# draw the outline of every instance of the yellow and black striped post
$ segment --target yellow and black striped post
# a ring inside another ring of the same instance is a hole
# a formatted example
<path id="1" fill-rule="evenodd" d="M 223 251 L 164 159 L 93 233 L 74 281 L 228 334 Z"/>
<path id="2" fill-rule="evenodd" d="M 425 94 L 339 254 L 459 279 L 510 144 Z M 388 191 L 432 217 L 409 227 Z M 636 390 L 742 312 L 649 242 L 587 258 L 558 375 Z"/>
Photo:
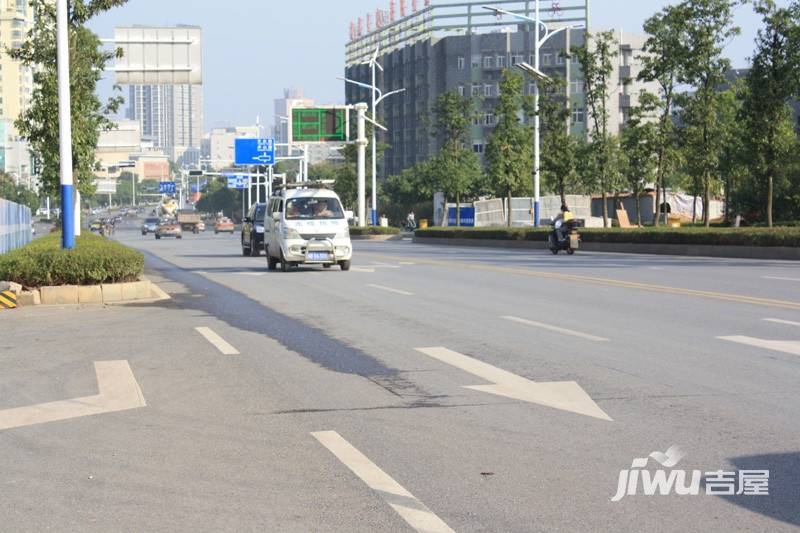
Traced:
<path id="1" fill-rule="evenodd" d="M 16 309 L 18 306 L 16 293 L 12 291 L 4 291 L 0 293 L 0 309 Z"/>

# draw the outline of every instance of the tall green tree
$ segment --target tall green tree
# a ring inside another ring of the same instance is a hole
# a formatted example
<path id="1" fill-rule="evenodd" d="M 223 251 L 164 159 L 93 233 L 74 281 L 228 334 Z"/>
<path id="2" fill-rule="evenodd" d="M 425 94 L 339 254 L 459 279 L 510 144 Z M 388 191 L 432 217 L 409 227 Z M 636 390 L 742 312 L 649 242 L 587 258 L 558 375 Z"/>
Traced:
<path id="1" fill-rule="evenodd" d="M 586 45 L 575 50 L 585 79 L 586 100 L 590 116 L 591 145 L 594 153 L 603 202 L 603 217 L 605 226 L 609 227 L 608 194 L 612 187 L 612 144 L 609 133 L 609 112 L 608 105 L 615 81 L 612 78 L 615 60 L 619 54 L 613 32 L 603 32 L 593 35 L 587 32 Z"/>
<path id="2" fill-rule="evenodd" d="M 489 140 L 485 155 L 487 177 L 493 185 L 496 196 L 508 198 L 509 211 L 513 195 L 530 193 L 532 189 L 530 179 L 533 171 L 532 130 L 519 120 L 523 113 L 523 77 L 511 71 L 505 70 L 500 86 L 500 93 L 495 113 L 499 121 Z M 508 226 L 512 225 L 512 217 L 508 215 Z"/>
<path id="3" fill-rule="evenodd" d="M 778 8 L 773 0 L 758 0 L 755 4 L 755 11 L 763 16 L 764 26 L 758 33 L 755 52 L 747 81 L 741 115 L 742 122 L 746 125 L 745 145 L 750 159 L 752 172 L 762 183 L 767 224 L 773 226 L 775 182 L 781 168 L 785 168 L 786 163 L 794 144 L 791 138 L 787 139 L 784 126 L 790 115 L 789 99 L 800 92 L 800 5 L 796 2 L 788 8 Z"/>
<path id="4" fill-rule="evenodd" d="M 685 0 L 681 5 L 686 10 L 685 43 L 691 53 L 684 58 L 679 81 L 692 87 L 694 92 L 681 97 L 682 110 L 681 117 L 684 124 L 684 137 L 689 166 L 697 181 L 697 190 L 702 191 L 705 225 L 710 226 L 710 202 L 712 190 L 719 186 L 718 162 L 722 149 L 721 143 L 720 98 L 719 88 L 725 81 L 725 74 L 730 68 L 730 61 L 722 55 L 723 49 L 741 30 L 734 25 L 733 6 L 741 2 L 730 0 Z"/>
<path id="5" fill-rule="evenodd" d="M 73 170 L 78 190 L 87 196 L 93 193 L 93 171 L 96 166 L 95 152 L 100 130 L 112 128 L 109 116 L 116 112 L 123 101 L 121 97 L 114 97 L 103 103 L 95 94 L 96 86 L 110 60 L 120 55 L 120 50 L 109 52 L 102 49 L 100 40 L 87 26 L 88 21 L 107 10 L 124 4 L 128 0 L 70 0 L 69 9 L 70 76 L 73 150 Z M 43 192 L 52 196 L 58 196 L 60 179 L 59 162 L 58 84 L 56 54 L 56 3 L 50 0 L 29 0 L 36 15 L 34 26 L 20 48 L 7 51 L 10 56 L 33 69 L 34 88 L 31 105 L 15 123 L 20 135 L 28 140 L 32 150 L 42 164 L 41 177 Z"/>
<path id="6" fill-rule="evenodd" d="M 658 131 L 659 125 L 651 120 L 653 108 L 649 106 L 641 105 L 631 109 L 630 117 L 621 135 L 622 174 L 629 190 L 634 194 L 636 201 L 636 220 L 638 225 L 642 226 L 641 207 L 641 195 L 646 183 L 650 183 L 657 165 L 657 158 L 659 153 L 658 138 Z"/>
<path id="7" fill-rule="evenodd" d="M 460 213 L 462 196 L 470 192 L 481 177 L 481 166 L 478 157 L 468 145 L 468 133 L 476 113 L 473 100 L 460 96 L 456 91 L 449 91 L 440 95 L 434 103 L 435 128 L 442 141 L 440 152 L 431 162 L 436 185 L 445 195 L 445 206 L 449 198 L 454 198 L 456 202 L 456 216 L 457 226 L 461 225 Z"/>
<path id="8" fill-rule="evenodd" d="M 575 189 L 577 180 L 578 152 L 578 140 L 569 132 L 571 113 L 570 107 L 566 105 L 562 96 L 565 85 L 564 79 L 554 78 L 549 81 L 541 82 L 543 96 L 540 101 L 539 113 L 542 133 L 541 142 L 542 151 L 541 162 L 542 179 L 545 189 L 559 195 L 561 199 L 562 205 L 566 203 L 567 189 Z M 533 106 L 529 104 L 527 111 L 528 116 L 534 116 Z"/>
<path id="9" fill-rule="evenodd" d="M 690 55 L 685 43 L 686 28 L 688 12 L 685 4 L 666 6 L 662 11 L 649 18 L 644 24 L 644 30 L 648 37 L 643 48 L 643 53 L 639 58 L 642 68 L 638 76 L 639 81 L 657 83 L 659 95 L 645 93 L 641 97 L 642 104 L 651 107 L 657 111 L 656 161 L 656 212 L 660 213 L 662 191 L 666 190 L 665 177 L 670 167 L 670 156 L 674 153 L 677 146 L 673 119 L 672 115 L 675 101 L 676 90 L 682 66 Z M 660 217 L 656 216 L 655 225 L 659 225 Z"/>

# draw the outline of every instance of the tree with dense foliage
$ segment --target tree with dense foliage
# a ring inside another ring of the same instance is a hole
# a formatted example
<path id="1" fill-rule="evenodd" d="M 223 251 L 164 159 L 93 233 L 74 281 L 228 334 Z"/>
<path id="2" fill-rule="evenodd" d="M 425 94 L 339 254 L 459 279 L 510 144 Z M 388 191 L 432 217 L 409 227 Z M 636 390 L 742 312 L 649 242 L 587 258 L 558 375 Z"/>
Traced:
<path id="1" fill-rule="evenodd" d="M 223 178 L 217 178 L 209 181 L 206 185 L 201 198 L 196 205 L 197 210 L 202 212 L 215 214 L 221 212 L 228 217 L 238 219 L 242 209 L 242 197 L 245 191 L 239 191 L 227 188 L 227 180 Z"/>
<path id="2" fill-rule="evenodd" d="M 88 21 L 107 10 L 124 4 L 128 0 L 71 0 L 69 4 L 70 73 L 73 151 L 73 170 L 77 189 L 86 196 L 94 192 L 93 178 L 96 165 L 95 152 L 100 131 L 114 126 L 108 117 L 116 113 L 123 100 L 116 96 L 103 103 L 95 94 L 96 87 L 109 61 L 120 54 L 119 50 L 109 52 L 103 50 L 99 39 L 87 26 Z M 42 193 L 54 196 L 60 195 L 58 96 L 58 83 L 56 55 L 56 3 L 50 0 L 29 0 L 36 15 L 34 25 L 27 38 L 20 48 L 7 51 L 12 58 L 33 69 L 34 87 L 31 106 L 16 120 L 16 127 L 22 137 L 28 139 L 32 151 L 41 163 Z"/>
<path id="3" fill-rule="evenodd" d="M 676 150 L 676 139 L 673 118 L 673 111 L 678 81 L 682 66 L 690 55 L 684 41 L 687 12 L 684 4 L 667 6 L 644 22 L 644 30 L 648 37 L 643 48 L 643 54 L 639 57 L 642 67 L 638 79 L 644 82 L 656 82 L 659 92 L 658 96 L 646 93 L 641 96 L 642 104 L 657 110 L 657 134 L 655 139 L 657 155 L 656 170 L 656 212 L 660 212 L 662 193 L 666 191 L 665 177 L 671 164 L 670 157 Z M 660 217 L 656 215 L 655 226 L 659 225 Z"/>
<path id="4" fill-rule="evenodd" d="M 619 54 L 613 32 L 602 32 L 593 35 L 587 32 L 586 45 L 575 50 L 584 76 L 586 99 L 589 112 L 591 144 L 593 150 L 602 198 L 604 226 L 609 227 L 608 194 L 612 187 L 611 181 L 613 172 L 611 151 L 612 145 L 609 134 L 609 126 L 610 114 L 608 108 L 609 96 L 614 90 L 612 75 L 614 68 L 614 62 Z"/>
<path id="5" fill-rule="evenodd" d="M 562 78 L 554 78 L 548 81 L 540 82 L 543 96 L 540 101 L 539 113 L 541 124 L 541 178 L 545 190 L 558 194 L 561 199 L 562 204 L 566 204 L 566 195 L 568 189 L 575 191 L 577 179 L 578 153 L 578 141 L 570 132 L 571 109 L 561 96 L 566 85 Z M 533 118 L 535 111 L 529 101 L 526 113 Z"/>
<path id="6" fill-rule="evenodd" d="M 445 206 L 450 197 L 456 200 L 456 224 L 460 227 L 461 220 L 460 211 L 462 197 L 471 191 L 480 178 L 482 172 L 479 159 L 472 149 L 467 147 L 470 127 L 476 114 L 473 100 L 460 96 L 456 91 L 450 91 L 440 95 L 434 104 L 435 127 L 437 134 L 441 140 L 441 148 L 439 154 L 431 160 L 430 169 L 435 179 L 436 187 L 445 194 Z"/>
<path id="7" fill-rule="evenodd" d="M 641 195 L 646 184 L 651 182 L 657 165 L 657 158 L 659 153 L 658 134 L 658 124 L 651 120 L 654 109 L 649 106 L 640 105 L 631 110 L 629 121 L 623 130 L 621 137 L 622 173 L 628 189 L 634 194 L 636 201 L 636 220 L 638 225 L 642 226 L 641 209 Z"/>
<path id="8" fill-rule="evenodd" d="M 510 211 L 512 197 L 516 194 L 530 194 L 531 188 L 530 177 L 533 171 L 532 130 L 521 122 L 520 117 L 523 111 L 523 77 L 506 69 L 500 85 L 500 95 L 495 111 L 498 123 L 490 137 L 485 156 L 487 177 L 493 185 L 496 197 L 506 197 Z M 508 225 L 513 223 L 509 212 Z"/>
<path id="9" fill-rule="evenodd" d="M 690 54 L 684 58 L 679 81 L 691 87 L 695 92 L 683 95 L 679 100 L 681 107 L 680 117 L 684 125 L 683 135 L 689 166 L 697 181 L 696 190 L 702 191 L 705 223 L 708 227 L 711 221 L 710 202 L 712 192 L 719 184 L 718 164 L 722 148 L 721 142 L 722 136 L 720 117 L 720 96 L 719 87 L 726 82 L 725 74 L 730 70 L 730 61 L 722 56 L 723 48 L 741 31 L 734 24 L 733 2 L 729 0 L 686 0 L 681 4 L 685 11 L 686 17 L 683 37 Z"/>
<path id="10" fill-rule="evenodd" d="M 788 8 L 778 8 L 773 0 L 758 0 L 755 4 L 756 12 L 762 15 L 765 27 L 760 29 L 756 41 L 756 48 L 744 93 L 741 119 L 746 128 L 745 147 L 751 163 L 750 168 L 754 177 L 758 179 L 764 200 L 766 220 L 769 227 L 773 226 L 775 181 L 782 169 L 786 168 L 786 162 L 796 144 L 790 132 L 786 132 L 786 123 L 790 116 L 789 99 L 800 92 L 800 41 L 800 6 L 797 2 Z"/>

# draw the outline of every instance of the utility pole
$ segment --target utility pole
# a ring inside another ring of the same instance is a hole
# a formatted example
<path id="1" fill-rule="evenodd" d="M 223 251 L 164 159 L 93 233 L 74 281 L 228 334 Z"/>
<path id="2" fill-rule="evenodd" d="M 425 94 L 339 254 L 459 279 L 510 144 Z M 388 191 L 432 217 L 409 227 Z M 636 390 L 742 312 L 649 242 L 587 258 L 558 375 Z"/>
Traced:
<path id="1" fill-rule="evenodd" d="M 358 182 L 358 223 L 359 227 L 366 227 L 366 196 L 365 192 L 366 178 L 366 146 L 368 143 L 366 136 L 366 112 L 368 108 L 367 104 L 363 103 L 359 103 L 355 105 L 357 113 L 357 129 L 358 137 L 356 141 L 358 152 L 358 166 L 357 170 Z"/>
<path id="2" fill-rule="evenodd" d="M 72 165 L 71 105 L 68 24 L 68 0 L 57 0 L 57 61 L 58 79 L 60 143 L 59 148 L 60 155 L 62 236 L 62 249 L 75 249 L 75 221 L 74 188 Z"/>

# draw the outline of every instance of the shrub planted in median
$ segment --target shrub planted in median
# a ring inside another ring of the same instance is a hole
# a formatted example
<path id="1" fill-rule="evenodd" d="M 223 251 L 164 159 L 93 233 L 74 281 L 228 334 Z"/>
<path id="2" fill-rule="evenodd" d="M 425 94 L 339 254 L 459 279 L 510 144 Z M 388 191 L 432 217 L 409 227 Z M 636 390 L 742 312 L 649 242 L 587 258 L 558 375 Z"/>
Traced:
<path id="1" fill-rule="evenodd" d="M 59 285 L 88 285 L 134 281 L 142 274 L 144 267 L 144 258 L 143 254 L 100 236 L 89 234 L 78 237 L 75 249 L 70 251 L 61 250 L 61 234 L 55 233 L 36 240 L 22 248 L 0 256 L 0 280 L 13 281 L 27 287 L 35 287 Z"/>
<path id="2" fill-rule="evenodd" d="M 350 226 L 350 232 L 351 236 L 361 236 L 384 235 L 397 235 L 401 233 L 401 229 L 394 227 L 368 226 L 366 227 L 354 227 Z"/>
<path id="3" fill-rule="evenodd" d="M 764 228 L 718 228 L 686 227 L 688 228 L 590 229 L 580 229 L 581 238 L 583 242 L 610 243 L 696 245 L 748 246 L 769 247 L 800 247 L 800 227 Z M 546 227 L 536 229 L 522 228 L 432 228 L 416 231 L 415 236 L 419 238 L 447 238 L 525 241 L 543 241 L 550 229 Z"/>

